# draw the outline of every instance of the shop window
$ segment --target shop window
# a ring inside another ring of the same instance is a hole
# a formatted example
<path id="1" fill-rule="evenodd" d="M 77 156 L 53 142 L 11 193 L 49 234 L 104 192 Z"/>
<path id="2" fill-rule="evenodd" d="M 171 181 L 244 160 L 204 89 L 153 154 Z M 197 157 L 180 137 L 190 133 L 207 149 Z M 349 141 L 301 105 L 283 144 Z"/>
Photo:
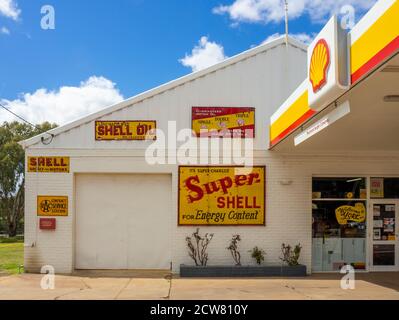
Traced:
<path id="1" fill-rule="evenodd" d="M 376 266 L 391 266 L 395 265 L 395 245 L 389 245 L 391 244 L 384 245 L 386 244 L 382 245 L 374 245 L 373 248 L 373 265 Z"/>
<path id="2" fill-rule="evenodd" d="M 366 179 L 357 177 L 349 177 L 347 178 L 313 178 L 312 195 L 314 199 L 367 199 Z"/>
<path id="3" fill-rule="evenodd" d="M 370 197 L 374 199 L 399 199 L 399 178 L 382 178 L 374 177 L 370 179 Z"/>
<path id="4" fill-rule="evenodd" d="M 312 251 L 312 265 L 313 271 L 339 271 L 341 267 L 348 264 L 352 265 L 356 269 L 365 269 L 366 265 L 366 213 L 367 203 L 363 199 L 367 198 L 366 189 L 366 178 L 313 178 L 312 226 L 312 236 L 313 240 Z"/>

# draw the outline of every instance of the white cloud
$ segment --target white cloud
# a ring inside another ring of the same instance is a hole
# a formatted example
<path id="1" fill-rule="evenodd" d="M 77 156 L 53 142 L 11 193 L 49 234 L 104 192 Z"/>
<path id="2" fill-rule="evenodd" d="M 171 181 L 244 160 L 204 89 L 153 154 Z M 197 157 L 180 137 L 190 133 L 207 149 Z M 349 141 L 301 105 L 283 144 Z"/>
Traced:
<path id="1" fill-rule="evenodd" d="M 19 9 L 17 4 L 16 1 L 12 0 L 0 0 L 0 15 L 10 18 L 14 20 L 17 20 L 21 12 L 21 10 Z"/>
<path id="2" fill-rule="evenodd" d="M 313 40 L 315 36 L 315 34 L 299 33 L 295 33 L 297 34 L 289 34 L 289 36 L 307 45 L 309 45 Z M 283 36 L 283 34 L 277 33 L 275 33 L 266 38 L 267 39 L 263 41 L 262 44 L 273 40 Z"/>
<path id="3" fill-rule="evenodd" d="M 0 34 L 2 34 L 9 35 L 10 33 L 9 29 L 5 27 L 1 27 L 0 30 Z"/>
<path id="4" fill-rule="evenodd" d="M 230 18 L 234 23 L 243 22 L 260 23 L 281 22 L 284 18 L 284 6 L 282 0 L 235 0 L 231 5 L 221 5 L 213 9 L 214 14 L 228 14 Z M 369 9 L 377 0 L 289 0 L 289 18 L 294 19 L 306 14 L 314 22 L 323 23 L 330 16 L 339 12 L 342 6 L 347 5 L 352 5 L 357 11 L 362 12 Z"/>
<path id="5" fill-rule="evenodd" d="M 9 109 L 32 123 L 41 123 L 45 121 L 54 122 L 61 125 L 102 109 L 107 106 L 120 102 L 123 98 L 113 82 L 103 77 L 92 76 L 88 80 L 81 82 L 79 87 L 72 87 L 64 86 L 55 91 L 49 91 L 46 89 L 40 89 L 32 93 L 25 93 L 18 99 L 12 101 L 4 100 L 1 102 Z M 18 120 L 11 114 L 4 110 L 0 109 L 0 122 Z"/>
<path id="6" fill-rule="evenodd" d="M 224 49 L 222 45 L 209 41 L 208 37 L 202 36 L 198 44 L 192 50 L 191 54 L 186 54 L 184 58 L 180 59 L 179 61 L 183 66 L 190 67 L 194 73 L 195 72 L 206 68 L 224 60 L 228 57 L 224 53 Z"/>

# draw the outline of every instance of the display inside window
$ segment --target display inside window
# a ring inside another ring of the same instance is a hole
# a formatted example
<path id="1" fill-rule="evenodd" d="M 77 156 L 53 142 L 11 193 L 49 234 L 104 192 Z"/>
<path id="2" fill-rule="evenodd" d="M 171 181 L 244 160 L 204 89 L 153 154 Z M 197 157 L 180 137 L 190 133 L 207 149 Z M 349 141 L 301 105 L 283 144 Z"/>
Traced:
<path id="1" fill-rule="evenodd" d="M 314 199 L 367 199 L 366 179 L 357 177 L 347 177 L 345 178 L 313 178 L 312 195 Z"/>
<path id="2" fill-rule="evenodd" d="M 395 241 L 396 239 L 395 235 L 396 223 L 395 215 L 396 213 L 396 208 L 395 204 L 373 204 L 373 240 L 378 241 L 378 240 L 387 241 Z"/>
<path id="3" fill-rule="evenodd" d="M 376 266 L 391 266 L 395 265 L 395 245 L 391 244 L 379 244 L 373 246 L 373 265 Z"/>
<path id="4" fill-rule="evenodd" d="M 313 234 L 313 246 L 312 250 L 314 271 L 339 271 L 345 265 L 350 264 L 356 269 L 361 270 L 366 268 L 366 202 L 364 201 L 344 201 L 340 200 L 330 201 L 313 201 L 313 224 L 312 228 Z"/>
<path id="5" fill-rule="evenodd" d="M 374 199 L 399 199 L 399 178 L 390 178 L 372 177 L 370 180 L 370 197 Z"/>

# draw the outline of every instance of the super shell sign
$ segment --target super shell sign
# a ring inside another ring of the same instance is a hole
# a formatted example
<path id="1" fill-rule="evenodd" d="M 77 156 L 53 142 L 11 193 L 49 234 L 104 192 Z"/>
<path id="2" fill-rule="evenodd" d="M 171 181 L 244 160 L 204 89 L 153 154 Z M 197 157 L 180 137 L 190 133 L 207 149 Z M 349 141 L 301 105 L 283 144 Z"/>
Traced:
<path id="1" fill-rule="evenodd" d="M 252 225 L 265 226 L 265 166 L 256 166 L 251 168 L 239 167 L 209 166 L 180 166 L 179 171 L 178 218 L 178 223 L 180 226 L 199 225 L 220 225 L 224 226 L 233 225 Z"/>
<path id="2" fill-rule="evenodd" d="M 358 222 L 360 223 L 365 221 L 366 217 L 366 209 L 364 204 L 362 203 L 357 203 L 353 206 L 346 205 L 338 207 L 335 211 L 336 217 L 337 220 L 340 225 L 344 225 L 348 223 L 349 221 L 354 222 Z"/>

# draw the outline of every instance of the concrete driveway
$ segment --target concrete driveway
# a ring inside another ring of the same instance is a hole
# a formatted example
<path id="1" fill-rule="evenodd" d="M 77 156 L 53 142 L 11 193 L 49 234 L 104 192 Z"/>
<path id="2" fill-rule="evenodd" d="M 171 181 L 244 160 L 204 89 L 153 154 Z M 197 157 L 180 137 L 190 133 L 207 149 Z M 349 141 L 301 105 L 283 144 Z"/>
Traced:
<path id="1" fill-rule="evenodd" d="M 57 299 L 78 300 L 93 299 L 152 299 L 177 299 L 192 300 L 235 299 L 244 300 L 248 299 L 263 300 L 285 299 L 290 300 L 333 299 L 370 299 L 399 300 L 399 273 L 379 273 L 357 274 L 355 290 L 341 290 L 340 285 L 341 276 L 336 274 L 322 274 L 314 275 L 304 278 L 263 278 L 241 279 L 183 279 L 176 276 L 171 277 L 168 272 L 153 271 L 97 272 L 80 272 L 73 275 L 56 275 L 55 280 L 55 290 L 44 290 L 39 286 L 43 275 L 31 274 L 24 274 L 16 276 L 6 276 L 0 277 L 0 300 L 11 299 L 43 299 L 48 300 Z"/>

